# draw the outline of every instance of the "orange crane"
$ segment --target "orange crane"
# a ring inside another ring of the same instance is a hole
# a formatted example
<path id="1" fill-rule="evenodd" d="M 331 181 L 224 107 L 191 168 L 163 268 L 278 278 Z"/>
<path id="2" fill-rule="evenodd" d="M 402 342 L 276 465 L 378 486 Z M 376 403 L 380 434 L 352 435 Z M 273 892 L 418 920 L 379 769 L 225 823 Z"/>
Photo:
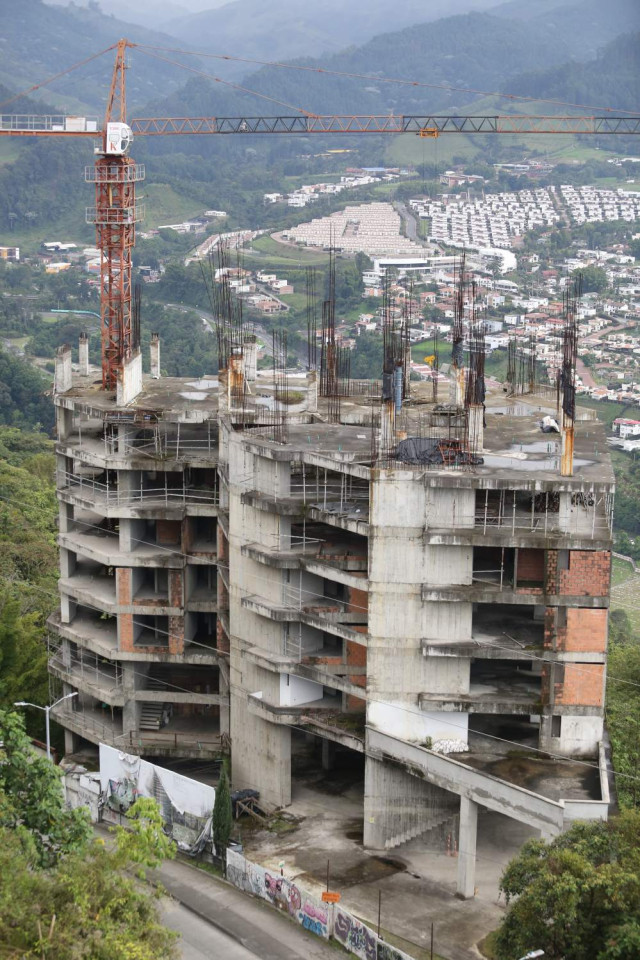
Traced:
<path id="1" fill-rule="evenodd" d="M 135 225 L 143 218 L 143 208 L 136 203 L 136 184 L 144 180 L 144 165 L 136 163 L 127 153 L 134 136 L 182 135 L 331 134 L 414 134 L 420 137 L 436 138 L 444 134 L 544 134 L 640 135 L 640 115 L 620 116 L 613 114 L 599 116 L 505 115 L 480 116 L 354 115 L 319 115 L 305 112 L 299 115 L 262 117 L 137 118 L 127 122 L 126 99 L 126 49 L 136 45 L 122 38 L 115 46 L 116 55 L 104 121 L 101 127 L 96 118 L 70 116 L 20 115 L 0 114 L 0 136 L 73 137 L 99 139 L 94 164 L 85 168 L 85 181 L 95 183 L 95 206 L 87 208 L 87 221 L 95 224 L 97 245 L 101 254 L 100 299 L 102 366 L 102 383 L 105 390 L 114 390 L 124 364 L 136 349 L 139 333 L 133 326 L 132 284 L 132 253 L 135 241 Z"/>

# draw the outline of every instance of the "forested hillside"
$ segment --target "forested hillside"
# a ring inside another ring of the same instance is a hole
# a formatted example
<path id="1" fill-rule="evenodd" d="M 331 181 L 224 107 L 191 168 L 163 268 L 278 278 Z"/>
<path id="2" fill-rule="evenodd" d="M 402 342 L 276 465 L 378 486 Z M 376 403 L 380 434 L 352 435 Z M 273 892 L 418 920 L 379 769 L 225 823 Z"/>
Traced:
<path id="1" fill-rule="evenodd" d="M 2 2 L 1 9 L 2 56 L 0 60 L 0 81 L 18 92 L 88 58 L 124 37 L 138 42 L 175 47 L 175 39 L 149 28 L 122 22 L 101 12 L 98 4 L 82 7 L 72 3 L 65 7 L 48 5 L 41 0 L 20 0 L 16 3 Z M 75 110 L 74 104 L 88 106 L 102 115 L 113 67 L 113 55 L 107 54 L 56 80 L 51 87 L 50 99 Z M 183 81 L 177 68 L 134 51 L 130 55 L 135 67 L 127 76 L 129 103 L 143 103 L 155 89 L 171 89 Z"/>
<path id="2" fill-rule="evenodd" d="M 7 707 L 20 698 L 46 704 L 48 697 L 46 634 L 45 621 L 55 607 L 57 570 L 56 515 L 53 444 L 42 434 L 0 426 L 0 707 Z M 35 733 L 41 732 L 41 716 L 33 711 L 28 717 L 28 728 Z"/>
<path id="3" fill-rule="evenodd" d="M 521 74 L 509 80 L 509 92 L 536 97 L 565 100 L 572 102 L 637 112 L 640 101 L 640 32 L 616 38 L 602 49 L 595 60 L 585 63 L 573 62 L 543 71 L 538 70 Z"/>

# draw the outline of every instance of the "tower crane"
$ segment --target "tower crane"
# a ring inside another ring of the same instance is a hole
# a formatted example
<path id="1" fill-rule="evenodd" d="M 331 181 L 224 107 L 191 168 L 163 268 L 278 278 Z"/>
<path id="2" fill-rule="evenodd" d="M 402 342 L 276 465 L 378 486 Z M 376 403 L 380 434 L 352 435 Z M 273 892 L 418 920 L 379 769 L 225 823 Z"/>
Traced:
<path id="1" fill-rule="evenodd" d="M 310 113 L 289 116 L 197 117 L 163 117 L 127 119 L 126 100 L 126 50 L 137 45 L 122 38 L 115 46 L 115 61 L 103 125 L 95 118 L 68 116 L 0 114 L 0 136 L 91 138 L 98 141 L 93 165 L 85 167 L 85 181 L 95 183 L 95 204 L 87 209 L 87 222 L 95 224 L 97 245 L 100 251 L 100 294 L 102 385 L 104 390 L 114 390 L 124 365 L 138 348 L 139 331 L 134 329 L 132 303 L 132 259 L 136 224 L 143 218 L 143 209 L 136 201 L 136 184 L 145 179 L 144 165 L 136 163 L 127 152 L 135 136 L 197 135 L 390 134 L 394 135 L 411 133 L 424 138 L 435 138 L 445 134 L 528 134 L 639 135 L 640 115 L 569 116 L 509 114 L 484 116 L 419 115 L 321 115 Z"/>

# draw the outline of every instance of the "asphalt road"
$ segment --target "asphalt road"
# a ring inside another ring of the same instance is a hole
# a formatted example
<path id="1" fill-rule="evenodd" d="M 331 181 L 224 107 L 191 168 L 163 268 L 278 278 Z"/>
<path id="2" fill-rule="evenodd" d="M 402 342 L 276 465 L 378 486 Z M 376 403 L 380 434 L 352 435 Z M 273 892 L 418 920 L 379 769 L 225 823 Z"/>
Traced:
<path id="1" fill-rule="evenodd" d="M 177 901 L 164 898 L 161 907 L 162 918 L 166 926 L 180 934 L 179 949 L 182 960 L 212 960 L 212 958 L 224 958 L 224 960 L 255 960 L 257 955 L 246 948 L 215 926 L 197 916 Z"/>
<path id="2" fill-rule="evenodd" d="M 263 901 L 250 896 L 212 876 L 208 873 L 180 860 L 166 861 L 152 874 L 153 882 L 159 882 L 172 899 L 163 901 L 166 906 L 165 918 L 169 925 L 184 935 L 182 946 L 184 960 L 254 960 L 329 960 L 336 955 L 333 948 L 320 938 L 313 935 Z"/>

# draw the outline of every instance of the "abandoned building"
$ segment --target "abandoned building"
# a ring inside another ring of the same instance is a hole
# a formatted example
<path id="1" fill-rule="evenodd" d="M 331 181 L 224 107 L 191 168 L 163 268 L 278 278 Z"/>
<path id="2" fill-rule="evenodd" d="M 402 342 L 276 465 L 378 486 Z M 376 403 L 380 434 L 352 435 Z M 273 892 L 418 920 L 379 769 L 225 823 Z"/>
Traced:
<path id="1" fill-rule="evenodd" d="M 458 893 L 473 897 L 478 806 L 488 808 L 554 836 L 575 818 L 607 817 L 608 798 L 603 723 L 614 481 L 602 427 L 594 419 L 576 422 L 571 469 L 562 469 L 565 438 L 541 431 L 541 420 L 549 411 L 538 397 L 486 397 L 486 424 L 460 403 L 434 403 L 427 384 L 411 384 L 411 401 L 381 404 L 368 384 L 353 384 L 339 401 L 324 394 L 316 370 L 294 375 L 257 372 L 252 344 L 215 377 L 193 380 L 159 377 L 159 343 L 154 338 L 150 377 L 142 377 L 139 353 L 125 366 L 116 391 L 104 390 L 90 369 L 81 343 L 79 372 L 72 371 L 70 348 L 60 348 L 56 361 L 57 479 L 61 575 L 59 612 L 50 619 L 50 673 L 77 696 L 57 706 L 55 716 L 65 729 L 68 754 L 89 741 L 153 757 L 212 758 L 231 749 L 234 787 L 255 787 L 272 806 L 287 806 L 292 798 L 292 756 L 300 739 L 315 737 L 319 764 L 327 769 L 344 750 L 364 766 L 364 845 L 378 850 L 398 846 L 454 817 L 459 827 Z M 513 773 L 513 756 L 523 749 L 538 759 L 536 785 L 523 785 Z"/>

